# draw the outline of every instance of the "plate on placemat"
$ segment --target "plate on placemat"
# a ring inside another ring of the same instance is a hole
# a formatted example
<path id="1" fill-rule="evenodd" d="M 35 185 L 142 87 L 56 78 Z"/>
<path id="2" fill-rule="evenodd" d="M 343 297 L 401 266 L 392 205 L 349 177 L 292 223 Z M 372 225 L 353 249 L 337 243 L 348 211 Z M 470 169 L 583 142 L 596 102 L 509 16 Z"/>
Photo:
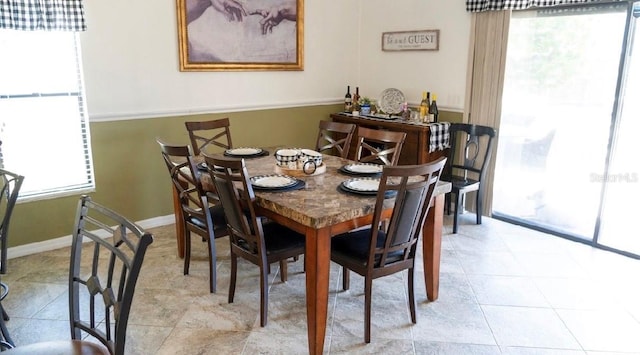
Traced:
<path id="1" fill-rule="evenodd" d="M 377 164 L 357 163 L 353 164 L 348 164 L 341 167 L 340 170 L 341 172 L 352 175 L 369 176 L 376 176 L 382 173 L 383 166 Z"/>
<path id="2" fill-rule="evenodd" d="M 228 149 L 223 153 L 228 156 L 246 157 L 259 155 L 263 153 L 263 151 L 261 148 L 241 147 L 240 148 L 236 148 Z"/>
<path id="3" fill-rule="evenodd" d="M 282 189 L 290 187 L 297 183 L 297 179 L 286 175 L 272 174 L 274 175 L 265 175 L 255 176 L 250 178 L 252 185 L 257 188 L 268 189 Z"/>
<path id="4" fill-rule="evenodd" d="M 389 114 L 396 114 L 402 112 L 403 105 L 406 101 L 404 94 L 400 90 L 393 88 L 389 88 L 384 90 L 381 94 L 379 101 L 379 107 L 384 113 Z"/>
<path id="5" fill-rule="evenodd" d="M 344 181 L 340 184 L 340 188 L 344 191 L 362 195 L 373 196 L 377 195 L 378 188 L 380 183 L 380 179 L 374 178 L 355 178 Z"/>

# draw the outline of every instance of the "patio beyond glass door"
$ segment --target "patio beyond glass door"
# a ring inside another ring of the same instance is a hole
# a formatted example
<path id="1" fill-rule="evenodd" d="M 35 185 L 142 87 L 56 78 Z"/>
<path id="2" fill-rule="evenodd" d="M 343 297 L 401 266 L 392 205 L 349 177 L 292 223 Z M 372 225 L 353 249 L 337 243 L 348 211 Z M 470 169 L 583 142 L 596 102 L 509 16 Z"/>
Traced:
<path id="1" fill-rule="evenodd" d="M 622 145 L 634 139 L 635 130 L 629 126 L 638 124 L 629 119 L 616 142 L 619 146 L 617 154 L 610 157 L 612 164 L 607 164 L 609 143 L 618 115 L 613 115 L 622 86 L 621 75 L 630 73 L 620 70 L 627 23 L 627 3 L 601 5 L 577 6 L 551 10 L 514 11 L 511 19 L 505 73 L 505 80 L 494 186 L 493 211 L 495 216 L 586 242 L 597 242 L 597 229 L 604 193 L 609 193 L 603 215 L 611 220 L 602 224 L 603 232 L 621 223 L 618 219 L 621 206 L 618 199 L 628 194 L 629 190 L 605 187 L 605 181 L 612 176 L 606 173 L 608 167 L 626 173 L 639 172 L 638 167 L 624 165 L 633 160 L 626 156 L 631 151 Z M 615 240 L 616 232 L 603 233 L 600 243 L 625 244 Z M 639 116 L 636 108 L 634 119 Z M 626 137 L 623 132 L 632 132 Z"/>

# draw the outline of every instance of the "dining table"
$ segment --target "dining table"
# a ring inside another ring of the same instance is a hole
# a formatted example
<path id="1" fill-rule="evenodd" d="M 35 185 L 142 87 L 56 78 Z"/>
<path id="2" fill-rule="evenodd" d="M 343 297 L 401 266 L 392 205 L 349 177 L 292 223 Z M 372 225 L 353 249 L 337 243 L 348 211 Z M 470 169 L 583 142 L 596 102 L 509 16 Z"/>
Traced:
<path id="1" fill-rule="evenodd" d="M 295 177 L 304 182 L 304 188 L 288 191 L 266 191 L 254 189 L 256 213 L 305 235 L 306 244 L 305 249 L 306 300 L 309 354 L 322 354 L 326 332 L 331 252 L 331 237 L 371 224 L 376 200 L 376 196 L 371 196 L 347 193 L 339 188 L 342 182 L 355 177 L 344 174 L 341 168 L 353 161 L 335 156 L 323 154 L 321 173 L 310 175 L 301 174 Z M 437 185 L 422 233 L 422 250 L 427 299 L 432 302 L 438 298 L 440 261 L 444 206 L 444 195 L 452 189 L 450 183 L 441 181 Z M 283 171 L 276 166 L 276 160 L 273 154 L 279 147 L 264 148 L 263 154 L 244 158 L 250 176 L 277 174 Z M 201 171 L 199 176 L 205 191 L 215 191 L 210 175 L 206 171 Z M 183 231 L 177 230 L 177 241 L 180 249 L 184 242 Z M 393 198 L 389 198 L 386 213 L 389 217 L 393 203 Z M 175 209 L 178 221 L 180 208 L 178 204 Z"/>

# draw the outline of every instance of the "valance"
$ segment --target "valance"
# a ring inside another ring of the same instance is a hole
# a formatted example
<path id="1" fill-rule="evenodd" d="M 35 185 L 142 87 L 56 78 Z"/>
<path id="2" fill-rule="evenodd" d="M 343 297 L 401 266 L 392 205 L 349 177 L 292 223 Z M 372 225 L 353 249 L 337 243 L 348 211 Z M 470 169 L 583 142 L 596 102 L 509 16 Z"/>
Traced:
<path id="1" fill-rule="evenodd" d="M 466 10 L 470 12 L 477 12 L 488 11 L 505 10 L 512 9 L 510 10 L 526 9 L 532 7 L 542 7 L 572 4 L 595 2 L 600 0 L 466 0 Z"/>
<path id="2" fill-rule="evenodd" d="M 30 31 L 42 30 L 49 31 L 85 31 L 86 27 L 82 0 L 0 0 L 0 29 L 8 29 Z"/>

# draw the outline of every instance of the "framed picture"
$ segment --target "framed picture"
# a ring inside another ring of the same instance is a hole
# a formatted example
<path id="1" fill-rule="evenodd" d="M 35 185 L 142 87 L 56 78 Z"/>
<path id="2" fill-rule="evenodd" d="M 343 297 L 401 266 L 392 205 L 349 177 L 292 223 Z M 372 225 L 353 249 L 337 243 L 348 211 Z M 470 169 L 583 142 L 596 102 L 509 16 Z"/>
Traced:
<path id="1" fill-rule="evenodd" d="M 413 51 L 428 50 L 435 51 L 439 50 L 439 30 L 419 30 L 415 31 L 387 32 L 382 33 L 382 51 Z"/>
<path id="2" fill-rule="evenodd" d="M 304 0 L 176 0 L 177 7 L 180 71 L 246 71 L 269 70 L 303 70 L 303 10 Z"/>

